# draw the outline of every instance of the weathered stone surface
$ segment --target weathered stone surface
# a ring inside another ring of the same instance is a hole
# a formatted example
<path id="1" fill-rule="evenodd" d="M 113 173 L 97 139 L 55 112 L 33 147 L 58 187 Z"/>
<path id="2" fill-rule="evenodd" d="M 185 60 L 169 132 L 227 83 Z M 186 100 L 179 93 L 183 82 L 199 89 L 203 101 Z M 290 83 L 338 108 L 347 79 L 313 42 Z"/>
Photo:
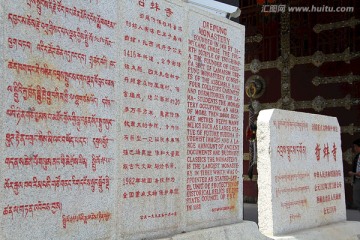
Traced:
<path id="1" fill-rule="evenodd" d="M 0 3 L 1 54 L 0 73 L 1 123 L 0 132 L 2 141 L 0 145 L 1 159 L 1 190 L 0 207 L 3 213 L 0 218 L 1 226 L 0 239 L 97 239 L 110 237 L 116 222 L 115 214 L 117 185 L 118 143 L 120 138 L 117 132 L 119 122 L 118 115 L 119 75 L 120 71 L 118 35 L 119 31 L 118 9 L 119 5 L 118 1 L 2 1 Z"/>
<path id="2" fill-rule="evenodd" d="M 271 239 L 282 240 L 325 240 L 329 239 L 344 240 L 358 240 L 360 237 L 360 222 L 352 221 L 345 221 L 331 224 L 310 229 L 302 230 L 303 231 L 294 232 L 290 234 L 282 236 L 272 236 Z"/>
<path id="3" fill-rule="evenodd" d="M 118 0 L 50 1 L 0 1 L 0 26 L 1 32 L 0 81 L 1 112 L 0 116 L 1 156 L 0 178 L 2 182 L 0 205 L 3 213 L 0 218 L 0 239 L 75 239 L 133 239 L 166 237 L 182 232 L 242 222 L 242 149 L 244 42 L 244 27 L 222 18 L 191 8 L 181 1 Z"/>
<path id="4" fill-rule="evenodd" d="M 333 223 L 346 220 L 346 214 L 344 190 L 343 170 L 341 149 L 340 128 L 336 118 L 327 116 L 273 109 L 259 112 L 257 137 L 258 147 L 258 179 L 259 193 L 258 206 L 259 228 L 264 235 L 279 235 Z"/>
<path id="5" fill-rule="evenodd" d="M 258 227 L 255 222 L 243 221 L 242 223 L 234 224 L 223 226 L 206 229 L 199 230 L 188 233 L 179 234 L 170 238 L 162 239 L 163 240 L 231 240 L 235 239 L 258 240 L 264 240 L 271 239 L 259 233 Z"/>

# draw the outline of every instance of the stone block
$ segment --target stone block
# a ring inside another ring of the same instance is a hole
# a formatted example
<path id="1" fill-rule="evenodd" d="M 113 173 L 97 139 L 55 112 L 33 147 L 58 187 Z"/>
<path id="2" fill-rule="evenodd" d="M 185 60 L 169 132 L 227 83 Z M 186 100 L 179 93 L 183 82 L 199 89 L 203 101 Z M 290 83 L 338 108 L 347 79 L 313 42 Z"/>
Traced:
<path id="1" fill-rule="evenodd" d="M 276 236 L 346 220 L 346 213 L 344 189 L 344 179 L 340 132 L 340 127 L 336 118 L 327 116 L 275 109 L 260 111 L 258 119 L 257 143 L 258 149 L 258 183 L 259 193 L 258 206 L 259 228 L 262 233 L 266 235 Z"/>

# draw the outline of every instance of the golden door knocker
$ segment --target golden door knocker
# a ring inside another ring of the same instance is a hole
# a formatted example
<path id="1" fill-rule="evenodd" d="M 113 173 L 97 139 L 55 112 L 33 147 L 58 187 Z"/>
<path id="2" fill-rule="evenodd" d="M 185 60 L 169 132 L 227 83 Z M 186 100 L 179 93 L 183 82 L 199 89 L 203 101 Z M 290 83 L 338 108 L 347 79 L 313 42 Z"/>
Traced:
<path id="1" fill-rule="evenodd" d="M 245 88 L 244 90 L 246 95 L 251 99 L 257 99 L 261 97 L 264 94 L 265 90 L 265 81 L 261 76 L 257 75 L 251 75 L 247 80 L 245 84 Z"/>
<path id="2" fill-rule="evenodd" d="M 254 83 L 252 81 L 246 88 L 246 93 L 248 97 L 252 99 L 256 94 L 257 93 L 257 89 Z"/>

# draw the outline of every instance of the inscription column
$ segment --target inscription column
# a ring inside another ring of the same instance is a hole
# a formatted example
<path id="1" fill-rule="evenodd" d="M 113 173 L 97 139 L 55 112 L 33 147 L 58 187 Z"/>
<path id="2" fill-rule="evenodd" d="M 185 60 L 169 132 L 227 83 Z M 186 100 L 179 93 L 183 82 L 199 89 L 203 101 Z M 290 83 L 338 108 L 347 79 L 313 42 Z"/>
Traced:
<path id="1" fill-rule="evenodd" d="M 191 13 L 189 18 L 194 19 L 194 23 L 189 26 L 188 55 L 188 66 L 187 119 L 187 177 L 186 208 L 191 218 L 190 222 L 200 223 L 205 220 L 213 220 L 220 219 L 230 221 L 242 216 L 242 209 L 238 209 L 239 204 L 242 200 L 242 186 L 239 174 L 242 170 L 242 145 L 240 141 L 242 129 L 242 108 L 243 96 L 241 68 L 243 52 L 238 48 L 234 47 L 233 41 L 236 33 L 230 31 L 232 27 L 226 24 L 215 24 L 212 20 L 192 18 Z"/>
<path id="2" fill-rule="evenodd" d="M 184 33 L 183 25 L 184 13 L 179 5 L 164 2 L 146 1 L 126 1 L 122 24 L 124 29 L 123 46 L 120 53 L 124 59 L 122 79 L 123 92 L 121 94 L 122 104 L 121 108 L 122 118 L 121 126 L 122 130 L 121 159 L 121 177 L 119 197 L 120 215 L 124 234 L 149 237 L 155 230 L 168 231 L 175 229 L 179 226 L 179 215 L 181 211 L 177 203 L 180 195 L 180 176 L 182 155 L 181 150 L 185 143 L 182 137 L 183 125 L 186 118 L 184 111 L 184 99 L 185 83 L 182 77 Z M 135 222 L 138 228 L 133 228 Z"/>

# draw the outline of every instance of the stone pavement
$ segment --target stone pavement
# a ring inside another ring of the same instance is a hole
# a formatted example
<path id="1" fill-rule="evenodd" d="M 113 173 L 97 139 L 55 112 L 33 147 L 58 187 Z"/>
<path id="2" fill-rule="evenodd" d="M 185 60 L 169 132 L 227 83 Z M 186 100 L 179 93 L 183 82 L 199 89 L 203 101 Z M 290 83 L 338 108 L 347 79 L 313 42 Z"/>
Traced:
<path id="1" fill-rule="evenodd" d="M 245 203 L 244 204 L 244 215 L 243 219 L 246 221 L 252 221 L 258 223 L 258 219 L 257 204 Z M 360 211 L 352 209 L 347 209 L 346 211 L 347 221 L 360 221 Z"/>

